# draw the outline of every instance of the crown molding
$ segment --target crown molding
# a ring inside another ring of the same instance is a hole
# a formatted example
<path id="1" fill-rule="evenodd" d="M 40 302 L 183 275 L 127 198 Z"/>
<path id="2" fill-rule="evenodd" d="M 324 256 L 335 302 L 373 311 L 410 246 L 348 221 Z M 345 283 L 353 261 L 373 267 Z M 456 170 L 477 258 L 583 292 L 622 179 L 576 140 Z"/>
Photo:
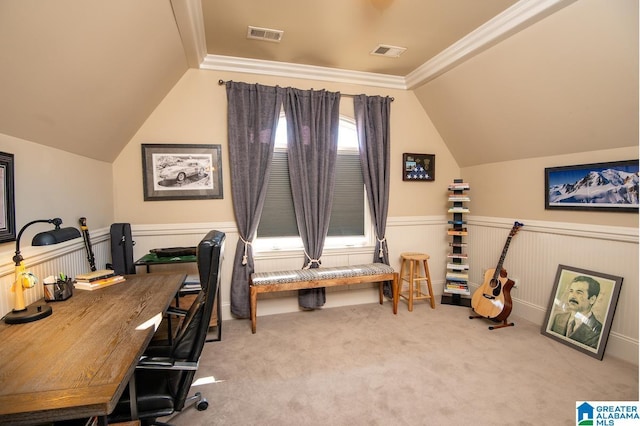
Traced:
<path id="1" fill-rule="evenodd" d="M 307 79 L 372 86 L 405 90 L 406 86 L 404 77 L 381 74 L 307 65 L 282 62 L 216 55 L 208 54 L 200 65 L 201 69 L 257 74 L 282 77 Z"/>
<path id="2" fill-rule="evenodd" d="M 520 0 L 509 8 L 467 35 L 404 77 L 382 74 L 273 61 L 260 60 L 218 55 L 205 55 L 199 65 L 199 69 L 245 73 L 336 82 L 405 90 L 415 88 L 432 80 L 470 58 L 538 21 L 577 1 L 578 0 Z M 185 47 L 186 52 L 195 51 L 202 55 L 204 35 L 204 25 L 195 25 L 202 20 L 202 10 L 193 5 L 200 4 L 200 0 L 172 0 L 172 4 L 178 3 L 191 2 L 186 9 L 189 13 L 190 19 L 177 20 L 180 34 L 190 34 L 189 39 L 201 44 L 190 49 Z M 187 46 L 190 42 L 183 36 L 183 43 Z M 182 28 L 185 24 L 191 28 Z M 199 12 L 200 17 L 193 16 Z"/>
<path id="3" fill-rule="evenodd" d="M 434 79 L 440 75 L 492 46 L 551 14 L 573 3 L 578 0 L 521 0 L 512 6 L 453 44 L 406 76 L 405 81 L 407 88 L 412 89 Z"/>
<path id="4" fill-rule="evenodd" d="M 188 65 L 190 67 L 197 68 L 206 56 L 206 42 L 201 0 L 171 0 L 171 4 L 178 31 L 180 35 Z"/>

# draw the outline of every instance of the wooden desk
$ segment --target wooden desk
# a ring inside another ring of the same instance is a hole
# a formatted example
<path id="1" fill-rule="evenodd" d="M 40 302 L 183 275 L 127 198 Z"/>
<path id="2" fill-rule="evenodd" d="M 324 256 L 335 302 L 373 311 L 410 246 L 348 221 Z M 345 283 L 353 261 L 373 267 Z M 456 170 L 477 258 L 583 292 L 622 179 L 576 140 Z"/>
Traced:
<path id="1" fill-rule="evenodd" d="M 53 304 L 53 315 L 32 323 L 12 325 L 0 323 L 0 425 L 26 425 L 58 420 L 106 415 L 113 411 L 154 331 L 153 325 L 136 330 L 143 324 L 155 318 L 159 321 L 185 279 L 185 274 L 159 274 L 128 275 L 125 282 L 95 291 L 75 290 L 71 299 Z"/>

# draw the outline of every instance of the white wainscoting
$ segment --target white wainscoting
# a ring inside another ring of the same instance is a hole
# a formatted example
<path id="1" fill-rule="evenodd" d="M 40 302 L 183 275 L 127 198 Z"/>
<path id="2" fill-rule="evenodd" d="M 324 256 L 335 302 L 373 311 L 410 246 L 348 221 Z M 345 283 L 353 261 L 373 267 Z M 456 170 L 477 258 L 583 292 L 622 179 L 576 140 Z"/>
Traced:
<path id="1" fill-rule="evenodd" d="M 511 291 L 513 302 L 512 316 L 541 325 L 546 312 L 558 265 L 562 264 L 624 277 L 622 288 L 605 355 L 620 358 L 638 365 L 638 229 L 522 220 L 526 224 L 512 241 L 504 266 L 519 285 Z M 418 251 L 430 254 L 429 267 L 438 301 L 443 289 L 448 244 L 446 215 L 434 217 L 405 217 L 389 218 L 386 237 L 389 245 L 392 266 L 399 270 L 399 253 L 406 251 Z M 234 222 L 218 223 L 133 225 L 134 257 L 139 258 L 153 248 L 184 246 L 195 246 L 209 230 L 218 229 L 227 235 L 222 271 L 222 318 L 230 319 L 229 289 L 233 256 L 238 239 Z M 513 223 L 512 219 L 468 216 L 470 280 L 472 291 L 481 284 L 485 269 L 495 267 Z M 26 266 L 40 278 L 61 272 L 73 275 L 89 270 L 82 238 L 55 246 L 22 248 Z M 377 286 L 365 284 L 331 289 L 327 292 L 327 307 L 377 302 Z M 303 260 L 303 251 L 278 251 L 256 255 L 256 271 L 270 271 L 301 268 Z M 14 266 L 11 259 L 14 253 L 7 248 L 0 255 L 0 311 L 3 316 L 13 308 L 13 295 L 9 290 L 13 280 Z M 373 260 L 373 246 L 343 250 L 327 250 L 322 257 L 323 266 L 369 263 Z M 264 295 L 258 305 L 258 315 L 266 315 L 298 311 L 296 292 Z M 91 230 L 91 238 L 98 268 L 103 268 L 110 259 L 109 229 Z M 40 285 L 25 292 L 27 304 L 42 298 L 42 289 Z M 184 264 L 180 267 L 188 273 L 196 272 L 195 265 Z M 468 308 L 461 308 L 461 315 L 468 315 Z"/>
<path id="2" fill-rule="evenodd" d="M 522 220 L 525 225 L 512 240 L 504 264 L 510 278 L 516 280 L 519 285 L 510 292 L 513 302 L 512 314 L 541 326 L 544 321 L 554 284 L 557 269 L 560 264 L 623 277 L 623 282 L 605 354 L 624 359 L 638 365 L 638 308 L 639 302 L 638 281 L 638 229 Z M 496 267 L 507 237 L 513 225 L 513 220 L 481 217 L 468 217 L 470 279 L 473 290 L 482 283 L 485 269 Z"/>
<path id="3" fill-rule="evenodd" d="M 80 273 L 88 272 L 90 268 L 87 254 L 85 250 L 83 238 L 77 238 L 70 241 L 52 246 L 36 247 L 28 246 L 29 242 L 21 241 L 21 253 L 24 258 L 23 263 L 28 271 L 32 271 L 40 280 L 35 287 L 25 290 L 25 303 L 30 304 L 44 297 L 42 281 L 45 277 L 62 273 L 72 277 Z M 14 295 L 11 291 L 11 287 L 15 279 L 15 265 L 12 260 L 15 250 L 15 242 L 6 245 L 0 253 L 0 315 L 3 316 L 14 308 Z M 103 269 L 110 258 L 110 242 L 108 230 L 101 230 L 91 231 L 91 240 L 97 269 Z M 55 312 L 55 301 L 52 305 Z"/>

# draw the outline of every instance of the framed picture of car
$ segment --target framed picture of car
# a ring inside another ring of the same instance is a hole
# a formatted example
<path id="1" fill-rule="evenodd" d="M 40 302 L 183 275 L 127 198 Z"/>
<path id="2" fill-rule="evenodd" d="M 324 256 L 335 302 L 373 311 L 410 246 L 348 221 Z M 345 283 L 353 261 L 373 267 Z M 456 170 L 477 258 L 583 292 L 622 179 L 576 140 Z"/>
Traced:
<path id="1" fill-rule="evenodd" d="M 142 157 L 144 201 L 207 199 L 223 199 L 221 156 L 221 145 L 203 144 L 142 144 Z"/>

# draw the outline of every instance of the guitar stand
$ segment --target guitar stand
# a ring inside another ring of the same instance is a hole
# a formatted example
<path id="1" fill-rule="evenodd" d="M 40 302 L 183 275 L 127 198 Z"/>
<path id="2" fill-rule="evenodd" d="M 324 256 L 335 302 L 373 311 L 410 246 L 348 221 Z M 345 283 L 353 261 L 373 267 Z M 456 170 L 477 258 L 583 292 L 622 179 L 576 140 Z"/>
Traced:
<path id="1" fill-rule="evenodd" d="M 502 328 L 506 327 L 515 326 L 515 323 L 511 322 L 510 324 L 507 320 L 507 318 L 505 318 L 502 322 L 502 324 L 494 326 L 489 326 L 488 329 L 491 330 Z M 486 317 L 481 316 L 477 315 L 470 315 L 469 318 L 470 319 L 486 318 Z M 499 322 L 501 320 L 491 319 L 492 318 L 487 318 L 495 322 Z"/>

